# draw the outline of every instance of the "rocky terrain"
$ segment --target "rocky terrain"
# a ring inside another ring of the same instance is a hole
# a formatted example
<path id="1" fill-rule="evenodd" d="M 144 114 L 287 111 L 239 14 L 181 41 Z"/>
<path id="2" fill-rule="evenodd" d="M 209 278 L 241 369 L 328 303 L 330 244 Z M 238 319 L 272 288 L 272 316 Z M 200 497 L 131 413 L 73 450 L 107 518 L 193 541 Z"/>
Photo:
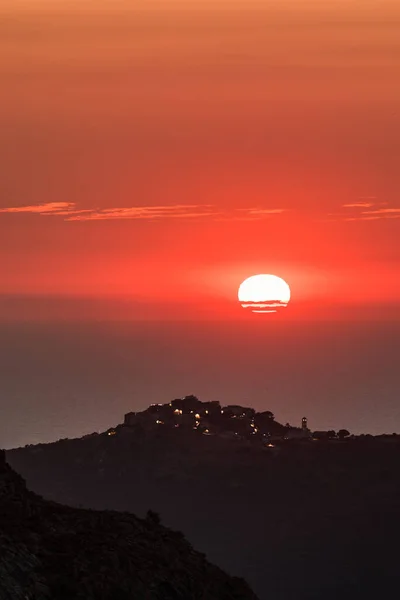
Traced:
<path id="1" fill-rule="evenodd" d="M 318 439 L 308 436 L 286 440 L 288 428 L 277 423 L 268 412 L 259 414 L 253 410 L 196 403 L 192 396 L 187 404 L 180 401 L 150 407 L 142 413 L 127 415 L 124 423 L 99 434 L 8 451 L 7 456 L 13 467 L 27 479 L 29 487 L 49 499 L 87 508 L 131 511 L 144 518 L 149 508 L 159 513 L 164 524 L 182 531 L 188 540 L 215 564 L 232 574 L 245 578 L 262 600 L 326 600 L 386 597 L 400 584 L 398 564 L 398 541 L 400 537 L 400 436 L 388 436 L 380 439 L 369 436 Z"/>
<path id="2" fill-rule="evenodd" d="M 145 519 L 140 519 L 131 514 L 69 508 L 43 499 L 26 489 L 24 481 L 5 463 L 5 453 L 0 451 L 0 600 L 129 600 L 234 600 L 257 600 L 243 580 L 230 577 L 207 561 L 204 555 L 194 551 L 181 533 L 169 530 L 160 524 L 158 515 L 149 511 Z"/>

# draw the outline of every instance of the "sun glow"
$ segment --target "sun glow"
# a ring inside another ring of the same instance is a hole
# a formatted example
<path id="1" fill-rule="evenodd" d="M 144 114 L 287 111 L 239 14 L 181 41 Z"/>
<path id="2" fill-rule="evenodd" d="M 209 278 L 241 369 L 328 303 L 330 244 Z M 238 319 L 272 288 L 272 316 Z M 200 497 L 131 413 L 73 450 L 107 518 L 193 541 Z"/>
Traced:
<path id="1" fill-rule="evenodd" d="M 281 278 L 274 275 L 266 274 L 260 274 L 247 278 L 240 286 L 238 292 L 238 298 L 243 308 L 247 309 L 254 313 L 274 313 L 286 307 L 290 300 L 291 294 L 289 285 Z"/>

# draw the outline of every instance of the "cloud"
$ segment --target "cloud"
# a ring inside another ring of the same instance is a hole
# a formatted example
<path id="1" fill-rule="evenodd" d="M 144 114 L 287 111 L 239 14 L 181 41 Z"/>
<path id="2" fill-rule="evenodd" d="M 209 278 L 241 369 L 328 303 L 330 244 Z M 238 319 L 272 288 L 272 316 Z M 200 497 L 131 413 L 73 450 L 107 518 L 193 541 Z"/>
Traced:
<path id="1" fill-rule="evenodd" d="M 379 208 L 381 209 L 377 209 L 368 211 L 363 211 L 363 214 L 374 215 L 388 215 L 398 213 L 400 213 L 400 208 Z"/>
<path id="2" fill-rule="evenodd" d="M 217 221 L 228 221 L 232 220 L 241 221 L 248 221 L 263 220 L 277 215 L 281 215 L 288 212 L 288 209 L 282 208 L 266 209 L 255 207 L 257 208 L 237 208 L 230 211 L 225 211 L 218 217 Z"/>
<path id="3" fill-rule="evenodd" d="M 19 207 L 12 207 L 0 209 L 0 213 L 29 213 L 44 216 L 58 216 L 63 217 L 65 221 L 71 222 L 82 221 L 129 220 L 145 220 L 152 221 L 164 219 L 196 219 L 211 218 L 217 220 L 259 220 L 284 213 L 286 209 L 278 208 L 268 209 L 260 207 L 252 207 L 229 209 L 222 209 L 213 205 L 195 204 L 197 205 L 183 204 L 171 205 L 120 207 L 110 208 L 78 209 L 76 203 L 62 202 L 53 202 Z"/>
<path id="4" fill-rule="evenodd" d="M 351 221 L 377 221 L 391 219 L 396 219 L 400 218 L 400 207 L 392 207 L 388 206 L 388 202 L 378 202 L 375 197 L 368 197 L 360 199 L 359 201 L 342 205 L 342 208 L 347 210 L 344 212 L 332 213 L 328 215 L 336 220 Z"/>
<path id="5" fill-rule="evenodd" d="M 204 218 L 208 217 L 220 220 L 225 220 L 236 219 L 240 220 L 259 219 L 284 212 L 284 209 L 241 208 L 229 210 L 221 209 L 213 205 L 176 205 L 172 206 L 143 206 L 123 208 L 102 209 L 82 215 L 72 215 L 65 220 L 71 221 L 84 221 L 107 220 L 130 219 L 152 220 L 165 219 Z"/>
<path id="6" fill-rule="evenodd" d="M 74 203 L 64 202 L 53 202 L 49 203 L 45 203 L 36 205 L 30 205 L 18 207 L 12 207 L 4 208 L 0 209 L 0 213 L 34 213 L 43 215 L 68 213 L 74 210 L 76 205 Z"/>
<path id="7" fill-rule="evenodd" d="M 344 203 L 343 208 L 366 208 L 373 207 L 375 203 L 371 202 L 357 202 L 355 203 L 345 204 Z"/>
<path id="8" fill-rule="evenodd" d="M 85 214 L 75 214 L 68 217 L 66 221 L 84 221 L 107 220 L 124 220 L 128 219 L 151 220 L 155 220 L 169 218 L 197 218 L 213 216 L 217 213 L 215 207 L 208 205 L 172 205 L 167 206 L 142 206 L 102 209 L 90 211 Z"/>
<path id="9" fill-rule="evenodd" d="M 76 222 L 132 220 L 150 221 L 180 219 L 211 219 L 217 221 L 254 221 L 275 218 L 289 211 L 283 207 L 267 208 L 260 206 L 240 207 L 228 209 L 206 204 L 184 204 L 151 206 L 145 205 L 127 207 L 97 208 L 79 208 L 74 202 L 51 202 L 15 207 L 0 208 L 0 213 L 19 214 L 33 214 L 47 217 L 48 216 L 59 217 L 68 222 Z M 372 198 L 363 198 L 356 202 L 343 204 L 337 213 L 328 213 L 327 217 L 331 220 L 355 222 L 360 221 L 377 221 L 385 219 L 400 219 L 400 207 L 390 207 L 387 202 L 374 202 Z"/>
<path id="10" fill-rule="evenodd" d="M 261 217 L 266 216 L 277 214 L 281 214 L 288 211 L 285 210 L 287 209 L 279 208 L 270 209 L 258 208 L 246 208 L 242 209 L 237 209 L 244 212 L 249 216 Z"/>

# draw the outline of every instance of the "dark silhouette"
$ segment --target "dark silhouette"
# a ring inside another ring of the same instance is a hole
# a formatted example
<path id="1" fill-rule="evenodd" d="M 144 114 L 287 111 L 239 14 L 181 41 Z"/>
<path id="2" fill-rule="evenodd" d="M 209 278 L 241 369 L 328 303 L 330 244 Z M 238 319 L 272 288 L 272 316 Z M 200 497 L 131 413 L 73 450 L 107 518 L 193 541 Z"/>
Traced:
<path id="1" fill-rule="evenodd" d="M 275 418 L 273 413 L 270 411 L 265 411 L 258 414 L 261 414 L 259 415 L 265 417 L 272 420 Z"/>
<path id="2" fill-rule="evenodd" d="M 342 440 L 349 436 L 350 436 L 350 432 L 346 429 L 340 429 L 338 432 L 338 438 Z"/>
<path id="3" fill-rule="evenodd" d="M 161 519 L 159 513 L 156 512 L 149 509 L 147 512 L 146 517 L 146 521 L 147 521 L 156 525 L 160 525 L 161 523 Z"/>
<path id="4" fill-rule="evenodd" d="M 400 525 L 398 498 L 400 494 L 400 436 L 337 436 L 328 431 L 322 432 L 319 439 L 306 435 L 302 428 L 293 428 L 245 407 L 215 410 L 212 418 L 201 403 L 194 406 L 189 403 L 157 405 L 156 409 L 137 414 L 129 425 L 119 425 L 99 435 L 14 450 L 7 453 L 9 463 L 26 478 L 30 487 L 50 499 L 92 508 L 128 510 L 145 517 L 149 510 L 158 513 L 166 526 L 181 530 L 188 539 L 213 562 L 233 574 L 245 577 L 262 600 L 347 600 L 390 597 L 400 582 L 397 554 Z"/>
<path id="5" fill-rule="evenodd" d="M 146 519 L 142 520 L 129 513 L 99 512 L 70 508 L 46 501 L 27 490 L 23 481 L 5 462 L 4 452 L 0 452 L 0 600 L 73 600 L 77 599 L 110 600 L 202 600 L 206 598 L 212 600 L 257 600 L 243 580 L 226 576 L 220 569 L 209 564 L 203 554 L 195 552 L 179 532 L 171 531 L 161 526 L 158 514 L 150 511 Z"/>

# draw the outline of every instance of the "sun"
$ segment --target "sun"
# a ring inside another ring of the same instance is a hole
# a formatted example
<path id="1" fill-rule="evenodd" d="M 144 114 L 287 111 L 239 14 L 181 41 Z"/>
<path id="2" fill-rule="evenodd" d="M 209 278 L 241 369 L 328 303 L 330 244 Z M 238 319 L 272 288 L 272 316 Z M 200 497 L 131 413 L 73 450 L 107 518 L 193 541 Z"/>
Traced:
<path id="1" fill-rule="evenodd" d="M 275 313 L 286 307 L 290 300 L 291 294 L 289 285 L 281 278 L 270 274 L 259 274 L 250 277 L 243 281 L 238 290 L 238 298 L 243 308 L 247 309 L 255 313 Z"/>

